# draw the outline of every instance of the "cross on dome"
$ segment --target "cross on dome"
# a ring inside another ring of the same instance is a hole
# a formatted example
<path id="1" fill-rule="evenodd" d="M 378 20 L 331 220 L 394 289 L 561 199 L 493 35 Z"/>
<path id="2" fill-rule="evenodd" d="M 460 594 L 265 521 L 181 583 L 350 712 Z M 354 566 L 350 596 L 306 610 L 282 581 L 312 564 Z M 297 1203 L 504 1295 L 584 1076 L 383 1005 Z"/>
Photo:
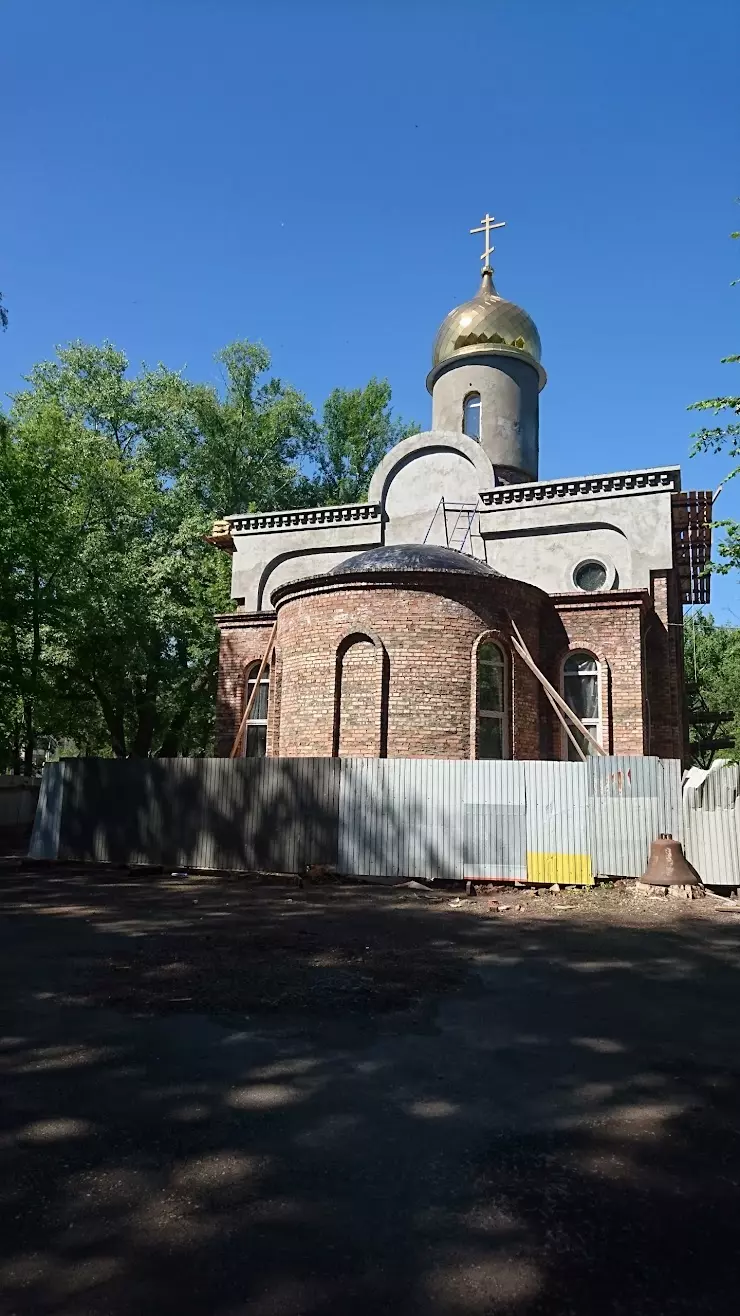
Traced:
<path id="1" fill-rule="evenodd" d="M 470 234 L 485 233 L 485 248 L 483 253 L 480 258 L 483 262 L 484 267 L 483 272 L 492 272 L 488 259 L 496 248 L 490 242 L 491 231 L 505 226 L 506 221 L 495 221 L 495 217 L 492 216 L 487 212 L 480 222 L 480 226 L 470 230 Z"/>

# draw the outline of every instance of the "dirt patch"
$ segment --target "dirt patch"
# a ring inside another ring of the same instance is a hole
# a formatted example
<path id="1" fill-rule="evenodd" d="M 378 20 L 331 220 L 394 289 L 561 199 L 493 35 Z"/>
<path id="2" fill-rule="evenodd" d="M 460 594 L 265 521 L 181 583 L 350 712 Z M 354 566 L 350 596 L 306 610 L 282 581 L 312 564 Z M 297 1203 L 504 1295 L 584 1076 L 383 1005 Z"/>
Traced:
<path id="1" fill-rule="evenodd" d="M 508 925 L 560 921 L 579 924 L 669 926 L 686 921 L 733 922 L 740 914 L 740 902 L 714 898 L 691 902 L 636 898 L 632 882 L 582 889 L 483 888 L 471 896 L 414 887 L 381 888 L 357 885 L 293 883 L 220 877 L 169 878 L 60 870 L 50 873 L 17 874 L 5 884 L 2 900 L 6 914 L 38 913 L 58 923 L 60 939 L 79 922 L 97 933 L 94 946 L 81 947 L 76 940 L 65 966 L 65 999 L 71 1004 L 88 1004 L 134 1014 L 254 1014 L 282 1012 L 320 1017 L 340 1013 L 374 1014 L 415 1008 L 428 997 L 472 987 L 474 959 L 498 934 L 490 925 Z"/>
<path id="2" fill-rule="evenodd" d="M 41 913 L 70 927 L 78 919 L 108 935 L 111 949 L 98 943 L 91 954 L 74 953 L 66 964 L 67 1001 L 134 1013 L 257 1013 L 283 1011 L 321 1015 L 348 1012 L 376 1013 L 411 1008 L 433 993 L 460 989 L 468 974 L 468 965 L 441 943 L 431 961 L 426 940 L 420 938 L 413 918 L 406 924 L 387 917 L 406 902 L 413 914 L 415 895 L 359 887 L 321 886 L 299 889 L 295 885 L 203 878 L 161 880 L 60 874 L 50 879 L 35 875 L 29 882 L 20 876 L 14 890 L 22 897 L 14 905 L 5 889 L 5 912 Z"/>

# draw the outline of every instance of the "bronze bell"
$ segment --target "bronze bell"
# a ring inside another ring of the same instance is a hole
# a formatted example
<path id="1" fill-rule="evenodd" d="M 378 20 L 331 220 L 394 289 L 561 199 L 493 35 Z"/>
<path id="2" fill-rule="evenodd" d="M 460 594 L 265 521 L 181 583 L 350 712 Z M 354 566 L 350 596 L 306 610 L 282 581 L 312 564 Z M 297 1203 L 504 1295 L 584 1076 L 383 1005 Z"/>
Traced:
<path id="1" fill-rule="evenodd" d="M 669 835 L 661 834 L 660 838 L 651 843 L 649 862 L 646 871 L 640 880 L 643 884 L 659 886 L 686 885 L 699 885 L 699 879 L 687 862 L 683 854 L 681 844 Z"/>

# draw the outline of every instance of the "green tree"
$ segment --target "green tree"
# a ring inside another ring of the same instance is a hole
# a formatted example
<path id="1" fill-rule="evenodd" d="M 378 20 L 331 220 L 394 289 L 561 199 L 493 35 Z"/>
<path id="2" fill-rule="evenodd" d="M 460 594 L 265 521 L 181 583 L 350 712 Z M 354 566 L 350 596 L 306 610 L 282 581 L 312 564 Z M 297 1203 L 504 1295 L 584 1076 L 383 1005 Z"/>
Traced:
<path id="1" fill-rule="evenodd" d="M 7 327 L 8 321 L 8 313 L 3 301 L 3 296 L 1 291 L 0 294 L 0 326 L 4 331 Z"/>
<path id="2" fill-rule="evenodd" d="M 695 714 L 710 712 L 733 712 L 733 720 L 715 723 L 703 722 L 691 728 L 690 739 L 693 761 L 708 768 L 714 756 L 714 752 L 702 750 L 697 743 L 701 737 L 727 736 L 735 738 L 735 748 L 720 750 L 722 758 L 740 761 L 740 628 L 718 624 L 710 613 L 693 613 L 688 616 L 684 624 L 684 659 L 687 684 L 692 692 L 689 697 L 689 712 Z"/>
<path id="3" fill-rule="evenodd" d="M 311 494 L 317 503 L 351 503 L 365 499 L 372 472 L 387 451 L 400 440 L 417 430 L 418 426 L 393 417 L 391 409 L 391 389 L 388 381 L 373 379 L 362 389 L 335 389 L 326 400 L 321 421 L 304 444 L 304 450 L 313 463 L 315 474 L 311 482 Z"/>
<path id="4" fill-rule="evenodd" d="M 712 413 L 723 418 L 723 423 L 715 426 L 704 427 L 691 436 L 695 440 L 691 455 L 701 452 L 726 453 L 733 462 L 740 460 L 740 395 L 729 395 L 707 399 L 691 404 L 689 410 Z M 712 570 L 723 574 L 740 565 L 740 523 L 732 520 L 720 520 L 714 524 L 724 529 L 725 535 L 718 548 L 719 561 L 712 563 Z M 721 359 L 723 364 L 740 364 L 740 354 L 733 354 Z M 740 473 L 740 465 L 735 465 L 726 476 L 726 481 Z M 730 234 L 732 239 L 740 239 L 740 230 Z M 736 286 L 740 279 L 734 279 L 731 286 Z"/>
<path id="5" fill-rule="evenodd" d="M 391 417 L 389 385 L 372 382 L 363 390 L 332 393 L 320 427 L 304 397 L 269 374 L 270 356 L 261 345 L 237 341 L 218 354 L 223 387 L 193 383 L 163 366 L 131 373 L 126 356 L 109 344 L 98 347 L 75 342 L 33 369 L 0 430 L 0 765 L 17 767 L 21 748 L 25 772 L 48 739 L 69 738 L 83 751 L 142 756 L 206 752 L 212 732 L 218 653 L 215 613 L 229 609 L 230 560 L 203 540 L 213 521 L 231 512 L 261 510 L 362 497 L 374 463 L 407 429 Z M 300 468 L 309 452 L 318 476 Z"/>
<path id="6" fill-rule="evenodd" d="M 31 771 L 39 727 L 45 720 L 45 708 L 54 698 L 53 664 L 60 624 L 65 620 L 65 606 L 74 596 L 73 582 L 78 573 L 76 540 L 85 530 L 79 497 L 74 497 L 73 484 L 80 461 L 68 442 L 57 442 L 57 426 L 50 412 L 36 424 L 19 429 L 4 422 L 0 430 L 0 707 L 4 764 L 19 771 L 21 746 L 24 754 L 23 769 Z"/>
<path id="7" fill-rule="evenodd" d="M 27 388 L 15 398 L 0 457 L 0 594 L 7 697 L 22 711 L 25 769 L 30 769 L 39 735 L 68 734 L 81 744 L 103 727 L 111 751 L 118 756 L 204 752 L 210 736 L 217 669 L 217 633 L 213 615 L 229 607 L 229 562 L 202 539 L 214 517 L 234 508 L 285 505 L 302 476 L 291 462 L 304 439 L 311 411 L 299 395 L 273 379 L 257 382 L 270 363 L 264 348 L 235 343 L 219 356 L 225 371 L 225 393 L 190 383 L 163 367 L 130 375 L 126 356 L 108 344 L 101 348 L 75 343 L 32 371 Z"/>
<path id="8" fill-rule="evenodd" d="M 163 433 L 161 441 L 148 445 L 159 466 L 189 490 L 197 505 L 216 518 L 232 513 L 290 507 L 305 489 L 305 479 L 298 468 L 299 456 L 312 439 L 315 427 L 312 408 L 299 392 L 268 373 L 271 363 L 269 352 L 260 344 L 237 340 L 218 353 L 215 359 L 222 371 L 223 386 L 220 391 L 209 385 L 191 385 L 188 397 L 190 421 L 185 432 L 181 427 L 176 434 Z"/>

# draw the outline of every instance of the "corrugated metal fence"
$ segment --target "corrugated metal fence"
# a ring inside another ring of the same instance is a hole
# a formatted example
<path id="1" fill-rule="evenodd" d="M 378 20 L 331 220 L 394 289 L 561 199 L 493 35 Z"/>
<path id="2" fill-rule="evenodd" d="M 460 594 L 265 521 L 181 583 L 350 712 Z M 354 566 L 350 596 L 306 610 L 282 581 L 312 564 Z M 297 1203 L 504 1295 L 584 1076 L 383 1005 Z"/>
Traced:
<path id="1" fill-rule="evenodd" d="M 68 760 L 45 768 L 30 852 L 31 856 L 128 864 L 158 864 L 209 869 L 243 869 L 295 872 L 310 864 L 336 863 L 340 759 L 276 759 Z"/>
<path id="2" fill-rule="evenodd" d="M 0 828 L 15 828 L 29 826 L 33 822 L 39 796 L 39 780 L 9 775 L 0 778 Z"/>
<path id="3" fill-rule="evenodd" d="M 679 841 L 683 839 L 681 803 L 681 769 L 678 761 L 620 756 L 589 758 L 586 767 L 589 782 L 591 843 L 594 867 L 598 873 L 640 876 L 645 870 L 647 856 L 646 838 L 653 840 L 666 833 Z"/>
<path id="4" fill-rule="evenodd" d="M 598 875 L 639 877 L 645 869 L 651 841 L 663 831 L 682 838 L 680 767 L 677 761 L 616 757 L 580 763 L 370 759 L 159 760 L 155 761 L 67 760 L 46 768 L 31 847 L 31 856 L 96 862 L 162 864 L 174 867 L 299 872 L 313 864 L 334 866 L 342 874 L 370 877 L 521 880 L 591 884 Z"/>
<path id="5" fill-rule="evenodd" d="M 686 857 L 707 885 L 728 886 L 740 886 L 740 765 L 718 762 L 704 777 L 693 784 L 689 775 L 683 794 L 684 844 Z"/>

